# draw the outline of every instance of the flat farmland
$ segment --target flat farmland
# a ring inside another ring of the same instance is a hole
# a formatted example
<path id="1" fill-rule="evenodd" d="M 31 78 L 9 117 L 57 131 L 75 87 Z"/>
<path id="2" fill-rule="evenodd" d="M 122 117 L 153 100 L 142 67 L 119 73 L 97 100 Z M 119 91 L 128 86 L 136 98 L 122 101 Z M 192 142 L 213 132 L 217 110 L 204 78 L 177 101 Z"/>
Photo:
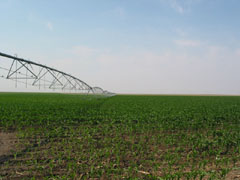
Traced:
<path id="1" fill-rule="evenodd" d="M 147 179 L 151 180 L 170 179 L 230 179 L 239 178 L 240 158 L 240 97 L 236 96 L 165 96 L 119 95 L 112 97 L 88 96 L 69 94 L 8 93 L 7 93 L 0 93 L 0 179 L 124 179 Z"/>

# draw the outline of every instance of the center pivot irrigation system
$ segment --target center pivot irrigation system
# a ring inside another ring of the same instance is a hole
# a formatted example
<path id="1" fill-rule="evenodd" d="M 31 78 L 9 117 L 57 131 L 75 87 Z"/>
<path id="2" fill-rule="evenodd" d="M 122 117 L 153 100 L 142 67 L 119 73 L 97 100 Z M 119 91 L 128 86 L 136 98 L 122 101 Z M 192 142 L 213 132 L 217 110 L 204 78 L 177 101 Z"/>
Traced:
<path id="1" fill-rule="evenodd" d="M 27 88 L 27 86 L 35 86 L 39 88 L 57 90 L 80 93 L 89 94 L 96 94 L 108 96 L 112 96 L 116 94 L 106 91 L 99 87 L 92 87 L 83 81 L 71 75 L 53 68 L 31 61 L 20 58 L 6 54 L 0 52 L 0 70 L 2 70 L 6 73 L 0 73 L 0 77 L 15 81 L 16 88 L 19 83 L 25 84 Z M 3 61 L 7 59 L 9 61 Z"/>

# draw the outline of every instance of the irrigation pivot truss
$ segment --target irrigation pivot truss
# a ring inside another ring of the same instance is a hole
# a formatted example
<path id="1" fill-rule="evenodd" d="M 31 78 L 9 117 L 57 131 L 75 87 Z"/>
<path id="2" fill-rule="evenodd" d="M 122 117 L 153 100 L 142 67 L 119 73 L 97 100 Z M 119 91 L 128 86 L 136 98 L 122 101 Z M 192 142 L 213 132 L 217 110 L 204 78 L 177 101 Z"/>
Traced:
<path id="1" fill-rule="evenodd" d="M 2 70 L 6 73 L 0 74 L 0 77 L 15 81 L 15 87 L 19 83 L 25 84 L 27 88 L 27 86 L 35 86 L 40 89 L 42 88 L 47 89 L 67 91 L 71 92 L 98 94 L 109 96 L 113 96 L 114 94 L 104 90 L 99 87 L 92 87 L 85 82 L 69 74 L 47 66 L 38 63 L 13 56 L 6 54 L 0 52 L 1 61 L 0 66 L 0 70 Z M 3 61 L 3 59 L 7 59 L 9 61 Z"/>

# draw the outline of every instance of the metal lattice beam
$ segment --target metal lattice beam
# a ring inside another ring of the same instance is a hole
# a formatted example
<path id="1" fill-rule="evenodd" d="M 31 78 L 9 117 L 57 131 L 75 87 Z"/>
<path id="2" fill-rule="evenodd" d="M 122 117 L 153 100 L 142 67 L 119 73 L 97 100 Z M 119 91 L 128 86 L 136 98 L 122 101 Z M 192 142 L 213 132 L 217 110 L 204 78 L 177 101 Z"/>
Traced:
<path id="1" fill-rule="evenodd" d="M 2 68 L 0 63 L 0 69 L 7 71 L 6 79 L 10 79 L 15 81 L 17 84 L 18 82 L 25 83 L 27 87 L 27 85 L 37 86 L 40 88 L 42 87 L 52 89 L 66 90 L 75 91 L 79 91 L 88 93 L 90 92 L 96 94 L 115 95 L 112 93 L 107 92 L 109 91 L 105 91 L 98 87 L 92 87 L 85 82 L 69 74 L 47 66 L 27 60 L 6 54 L 0 52 L 0 56 L 8 59 L 12 60 L 12 62 L 9 68 Z M 25 80 L 25 82 L 19 81 L 20 80 Z M 31 80 L 30 84 L 27 82 Z M 0 77 L 4 77 L 5 76 L 0 76 Z"/>

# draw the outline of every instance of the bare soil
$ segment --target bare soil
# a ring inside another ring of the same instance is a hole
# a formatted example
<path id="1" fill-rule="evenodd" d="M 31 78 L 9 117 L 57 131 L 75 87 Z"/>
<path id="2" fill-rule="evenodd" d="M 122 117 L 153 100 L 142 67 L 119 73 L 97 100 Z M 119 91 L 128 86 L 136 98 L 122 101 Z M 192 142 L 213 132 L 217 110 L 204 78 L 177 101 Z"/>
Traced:
<path id="1" fill-rule="evenodd" d="M 16 145 L 18 141 L 17 140 L 16 133 L 8 132 L 0 132 L 0 157 L 12 154 L 12 151 L 16 150 L 15 149 L 15 145 Z"/>
<path id="2" fill-rule="evenodd" d="M 226 180 L 240 180 L 240 165 L 238 169 L 237 167 L 237 169 L 232 171 L 226 176 Z"/>

